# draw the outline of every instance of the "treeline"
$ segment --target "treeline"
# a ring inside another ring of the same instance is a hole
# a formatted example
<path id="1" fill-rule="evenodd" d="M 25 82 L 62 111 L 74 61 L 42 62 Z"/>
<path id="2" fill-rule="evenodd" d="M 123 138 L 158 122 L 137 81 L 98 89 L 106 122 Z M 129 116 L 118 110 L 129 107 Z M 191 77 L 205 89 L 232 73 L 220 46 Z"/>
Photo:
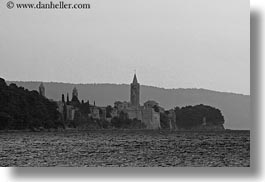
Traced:
<path id="1" fill-rule="evenodd" d="M 173 125 L 180 129 L 191 129 L 200 126 L 204 125 L 207 126 L 214 126 L 223 125 L 224 123 L 224 118 L 220 110 L 216 108 L 210 106 L 199 104 L 201 105 L 190 106 L 186 106 L 181 108 L 177 107 L 176 106 L 174 110 L 175 118 L 175 123 L 171 123 Z M 161 123 L 161 127 L 165 129 L 170 128 L 170 120 L 171 119 L 169 116 L 169 111 L 165 111 L 167 112 L 161 114 L 160 117 Z"/>
<path id="2" fill-rule="evenodd" d="M 188 106 L 180 108 L 175 108 L 176 116 L 176 122 L 177 126 L 185 128 L 190 128 L 195 126 L 202 125 L 204 121 L 205 123 L 203 124 L 208 125 L 217 125 L 224 124 L 224 118 L 220 110 L 216 108 L 210 106 L 204 105 L 200 104 L 202 105 L 190 106 Z"/>
<path id="3" fill-rule="evenodd" d="M 57 104 L 40 95 L 37 91 L 30 91 L 21 87 L 19 87 L 15 84 L 7 85 L 4 79 L 0 78 L 0 130 L 10 129 L 19 130 L 24 129 L 45 128 L 49 128 L 56 127 L 62 124 L 59 119 L 59 113 L 57 110 Z"/>

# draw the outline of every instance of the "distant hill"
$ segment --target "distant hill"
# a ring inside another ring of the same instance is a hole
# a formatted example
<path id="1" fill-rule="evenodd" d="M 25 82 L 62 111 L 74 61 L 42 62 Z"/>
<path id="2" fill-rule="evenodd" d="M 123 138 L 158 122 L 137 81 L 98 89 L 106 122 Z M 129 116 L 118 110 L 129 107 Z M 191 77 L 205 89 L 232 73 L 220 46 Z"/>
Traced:
<path id="1" fill-rule="evenodd" d="M 223 92 L 219 92 L 202 89 L 167 89 L 141 85 L 140 89 L 141 97 L 140 95 L 141 104 L 148 100 L 156 100 L 160 105 L 166 109 L 172 108 L 176 106 L 182 107 L 183 106 L 201 104 L 209 105 L 220 109 L 225 119 L 225 128 L 232 129 L 251 129 L 252 122 L 250 116 L 250 96 L 246 95 Z M 130 89 L 129 85 L 123 84 L 80 84 L 60 83 L 50 82 L 44 84 L 46 91 L 46 97 L 55 100 L 60 100 L 62 92 L 63 94 L 69 93 L 70 99 L 71 97 L 72 90 L 74 86 L 78 89 L 79 95 L 79 99 L 84 101 L 89 100 L 92 104 L 95 100 L 97 105 L 101 106 L 112 105 L 116 100 L 125 101 L 129 101 L 129 97 Z M 31 90 L 38 90 L 40 82 L 7 81 L 8 84 L 13 83 Z"/>

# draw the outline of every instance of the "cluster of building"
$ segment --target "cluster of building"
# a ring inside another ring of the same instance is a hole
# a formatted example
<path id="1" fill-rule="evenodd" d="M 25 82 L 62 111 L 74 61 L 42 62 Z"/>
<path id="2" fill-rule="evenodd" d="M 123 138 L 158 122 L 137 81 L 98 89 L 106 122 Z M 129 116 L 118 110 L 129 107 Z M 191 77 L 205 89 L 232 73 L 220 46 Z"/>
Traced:
<path id="1" fill-rule="evenodd" d="M 120 102 L 122 101 L 116 101 L 114 104 L 114 108 L 113 112 L 117 115 L 122 112 L 127 113 L 129 119 L 135 119 L 139 120 L 145 124 L 148 130 L 149 129 L 157 129 L 161 127 L 160 124 L 160 110 L 164 109 L 160 107 L 157 102 L 153 101 L 149 101 L 145 102 L 143 106 L 140 105 L 140 85 L 137 80 L 136 74 L 135 73 L 133 80 L 133 81 L 130 86 L 130 102 L 126 101 Z"/>
<path id="2" fill-rule="evenodd" d="M 164 108 L 159 106 L 158 102 L 151 100 L 147 101 L 142 105 L 140 105 L 140 85 L 137 79 L 136 74 L 134 74 L 133 81 L 130 86 L 130 101 L 116 101 L 113 106 L 111 110 L 110 114 L 107 114 L 107 107 L 100 107 L 96 106 L 95 101 L 93 105 L 88 104 L 89 113 L 88 115 L 93 119 L 102 119 L 106 120 L 110 122 L 112 118 L 117 117 L 122 113 L 126 113 L 129 119 L 135 120 L 139 120 L 146 125 L 146 129 L 157 129 L 161 128 L 160 121 L 160 114 L 165 112 Z M 64 121 L 74 120 L 76 112 L 78 111 L 78 107 L 76 107 L 79 102 L 78 95 L 78 91 L 76 87 L 72 90 L 72 98 L 70 101 L 68 93 L 66 101 L 63 94 L 62 96 L 62 100 L 57 102 L 58 106 L 58 110 L 61 114 Z M 171 118 L 172 122 L 170 120 L 170 125 L 172 125 L 175 116 L 173 111 L 168 111 L 169 118 Z M 43 84 L 41 83 L 40 88 L 39 86 L 39 91 L 41 95 L 45 96 L 45 89 Z M 174 128 L 174 126 L 170 126 L 170 128 Z"/>

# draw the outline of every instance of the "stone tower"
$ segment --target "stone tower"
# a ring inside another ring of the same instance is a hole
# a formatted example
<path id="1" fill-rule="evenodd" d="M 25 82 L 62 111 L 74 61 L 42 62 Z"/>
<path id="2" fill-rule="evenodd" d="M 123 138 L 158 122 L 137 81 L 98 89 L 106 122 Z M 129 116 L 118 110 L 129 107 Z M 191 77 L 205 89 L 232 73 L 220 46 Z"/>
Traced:
<path id="1" fill-rule="evenodd" d="M 76 87 L 75 86 L 72 92 L 72 98 L 76 97 L 77 99 L 78 97 L 78 92 Z"/>
<path id="2" fill-rule="evenodd" d="M 39 94 L 44 97 L 45 97 L 45 88 L 42 82 L 39 87 Z"/>
<path id="3" fill-rule="evenodd" d="M 133 107 L 138 107 L 140 104 L 140 85 L 137 80 L 136 74 L 134 74 L 133 82 L 131 84 L 130 102 Z"/>
<path id="4" fill-rule="evenodd" d="M 72 96 L 71 105 L 73 106 L 77 106 L 81 103 L 80 102 L 78 98 L 78 92 L 76 88 L 75 86 L 72 92 Z"/>

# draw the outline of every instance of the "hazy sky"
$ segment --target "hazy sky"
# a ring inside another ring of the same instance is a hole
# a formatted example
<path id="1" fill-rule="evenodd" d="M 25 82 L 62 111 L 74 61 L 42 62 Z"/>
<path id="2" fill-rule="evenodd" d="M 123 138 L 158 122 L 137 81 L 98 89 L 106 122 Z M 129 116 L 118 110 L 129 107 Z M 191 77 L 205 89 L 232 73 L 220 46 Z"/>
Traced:
<path id="1" fill-rule="evenodd" d="M 250 93 L 249 26 L 249 0 L 243 0 L 101 0 L 78 0 L 72 1 L 66 0 L 65 2 L 91 3 L 91 10 L 50 10 L 10 9 L 6 8 L 6 1 L 0 1 L 0 76 L 7 80 L 34 80 L 79 83 L 131 83 L 135 68 L 140 84 L 169 88 L 199 88 L 248 94 Z M 38 2 L 35 0 L 14 0 L 14 2 Z"/>

